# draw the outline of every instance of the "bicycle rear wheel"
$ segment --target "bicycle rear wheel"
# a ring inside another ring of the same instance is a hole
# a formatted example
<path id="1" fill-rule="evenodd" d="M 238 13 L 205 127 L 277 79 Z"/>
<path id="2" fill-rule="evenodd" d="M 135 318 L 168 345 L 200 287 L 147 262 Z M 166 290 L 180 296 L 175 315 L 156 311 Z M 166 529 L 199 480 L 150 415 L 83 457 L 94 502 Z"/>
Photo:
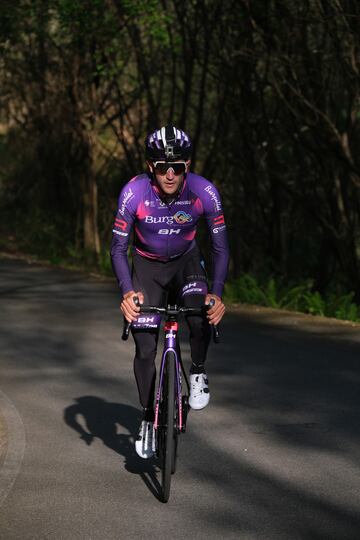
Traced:
<path id="1" fill-rule="evenodd" d="M 163 398 L 161 403 L 162 443 L 161 455 L 162 457 L 162 496 L 163 502 L 168 502 L 170 494 L 171 476 L 175 469 L 177 441 L 177 436 L 175 398 L 175 353 L 169 352 L 166 357 L 165 362 L 163 392 Z"/>

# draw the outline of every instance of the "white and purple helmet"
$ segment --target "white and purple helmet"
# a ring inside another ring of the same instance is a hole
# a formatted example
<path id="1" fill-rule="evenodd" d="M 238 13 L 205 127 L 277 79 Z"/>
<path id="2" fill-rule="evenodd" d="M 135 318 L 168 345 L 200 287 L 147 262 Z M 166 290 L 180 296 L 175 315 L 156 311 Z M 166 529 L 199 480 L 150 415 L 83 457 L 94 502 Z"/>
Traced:
<path id="1" fill-rule="evenodd" d="M 145 141 L 145 155 L 148 160 L 164 160 L 166 161 L 185 160 L 189 159 L 191 153 L 192 147 L 191 141 L 188 135 L 183 131 L 175 127 L 170 125 L 157 130 L 148 135 Z"/>

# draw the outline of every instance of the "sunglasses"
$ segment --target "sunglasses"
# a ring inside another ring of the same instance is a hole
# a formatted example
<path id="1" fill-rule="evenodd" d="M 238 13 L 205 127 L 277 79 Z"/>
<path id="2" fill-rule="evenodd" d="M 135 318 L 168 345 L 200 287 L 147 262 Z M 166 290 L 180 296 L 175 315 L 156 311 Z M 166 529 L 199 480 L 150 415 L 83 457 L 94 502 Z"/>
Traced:
<path id="1" fill-rule="evenodd" d="M 156 173 L 161 175 L 165 175 L 170 168 L 172 169 L 175 175 L 179 175 L 185 173 L 186 171 L 186 163 L 182 161 L 176 162 L 155 161 L 154 163 L 153 161 L 153 166 Z"/>

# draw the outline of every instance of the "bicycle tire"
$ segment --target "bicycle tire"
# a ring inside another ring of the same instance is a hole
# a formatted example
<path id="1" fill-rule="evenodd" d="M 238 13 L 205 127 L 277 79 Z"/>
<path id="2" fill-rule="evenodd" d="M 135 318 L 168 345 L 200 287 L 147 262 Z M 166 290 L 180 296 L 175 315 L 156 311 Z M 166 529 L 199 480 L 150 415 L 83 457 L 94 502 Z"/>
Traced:
<path id="1" fill-rule="evenodd" d="M 162 496 L 163 502 L 168 502 L 170 494 L 171 478 L 172 472 L 175 468 L 176 455 L 177 437 L 175 422 L 175 356 L 173 352 L 168 352 L 165 360 L 164 377 L 164 388 L 162 406 L 163 436 L 162 441 L 163 446 L 162 451 Z"/>

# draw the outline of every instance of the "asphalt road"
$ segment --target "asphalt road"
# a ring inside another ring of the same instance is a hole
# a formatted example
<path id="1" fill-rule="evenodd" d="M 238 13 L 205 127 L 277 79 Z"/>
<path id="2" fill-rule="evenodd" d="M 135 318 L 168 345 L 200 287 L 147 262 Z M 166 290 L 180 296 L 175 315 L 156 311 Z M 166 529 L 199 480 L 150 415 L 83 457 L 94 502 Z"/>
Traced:
<path id="1" fill-rule="evenodd" d="M 159 502 L 159 472 L 154 461 L 143 461 L 134 454 L 133 443 L 140 417 L 132 367 L 133 343 L 120 341 L 121 323 L 118 308 L 118 294 L 115 284 L 72 272 L 0 257 L 0 370 L 0 539 L 146 539 L 159 538 L 289 540 L 306 539 L 360 539 L 360 327 L 274 311 L 242 308 L 229 313 L 223 325 L 221 345 L 211 347 L 208 361 L 211 395 L 210 405 L 202 411 L 190 412 L 187 432 L 180 440 L 178 469 L 173 480 L 169 504 Z"/>

